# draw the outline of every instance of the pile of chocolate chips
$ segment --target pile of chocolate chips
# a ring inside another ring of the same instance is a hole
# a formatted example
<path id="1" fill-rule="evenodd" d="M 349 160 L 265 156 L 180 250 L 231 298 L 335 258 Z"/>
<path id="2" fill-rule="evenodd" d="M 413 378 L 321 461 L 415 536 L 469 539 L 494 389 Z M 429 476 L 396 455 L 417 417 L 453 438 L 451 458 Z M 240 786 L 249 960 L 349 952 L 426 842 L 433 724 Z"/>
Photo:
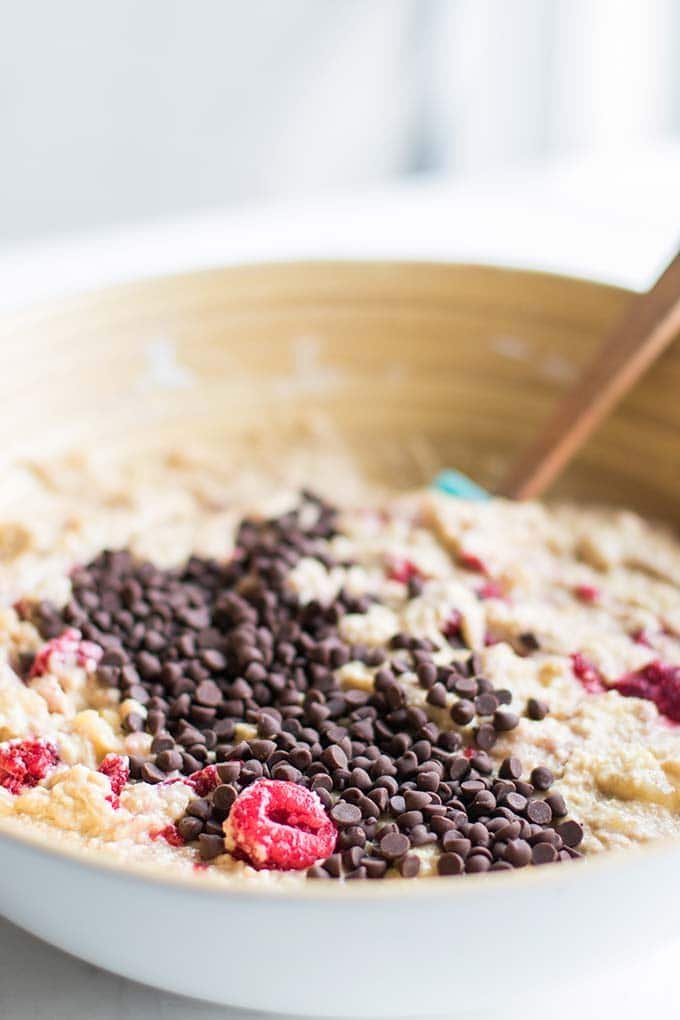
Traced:
<path id="1" fill-rule="evenodd" d="M 72 573 L 72 598 L 62 611 L 43 601 L 33 609 L 33 619 L 46 638 L 71 625 L 106 649 L 98 667 L 98 680 L 147 707 L 147 717 L 132 712 L 125 721 L 129 731 L 147 730 L 153 737 L 150 759 L 130 758 L 131 778 L 155 784 L 178 772 L 188 776 L 214 763 L 220 783 L 203 796 L 195 796 L 178 825 L 179 835 L 208 861 L 224 851 L 222 824 L 240 791 L 262 777 L 299 783 L 317 792 L 340 831 L 335 854 L 309 871 L 310 877 L 381 878 L 392 865 L 405 877 L 415 877 L 421 866 L 414 848 L 436 845 L 440 875 L 498 870 L 577 858 L 582 827 L 565 819 L 567 809 L 560 794 L 544 796 L 554 779 L 546 768 L 537 768 L 523 781 L 521 763 L 508 757 L 497 770 L 488 753 L 500 733 L 518 726 L 509 691 L 495 688 L 481 673 L 477 656 L 470 653 L 448 667 L 434 664 L 430 642 L 398 633 L 387 651 L 346 644 L 339 635 L 338 624 L 344 614 L 366 612 L 372 600 L 341 593 L 331 604 L 301 603 L 286 581 L 300 557 L 312 556 L 331 566 L 328 541 L 336 532 L 336 510 L 311 493 L 303 493 L 299 507 L 286 515 L 268 521 L 244 520 L 238 531 L 234 554 L 227 563 L 193 557 L 180 569 L 164 570 L 133 558 L 128 551 L 107 551 Z M 374 691 L 341 688 L 334 671 L 351 660 L 360 660 L 376 670 Z M 425 708 L 409 705 L 399 676 L 414 671 L 427 694 Z M 246 722 L 258 731 L 255 739 L 237 740 L 237 725 Z M 449 712 L 449 693 L 458 696 Z"/>

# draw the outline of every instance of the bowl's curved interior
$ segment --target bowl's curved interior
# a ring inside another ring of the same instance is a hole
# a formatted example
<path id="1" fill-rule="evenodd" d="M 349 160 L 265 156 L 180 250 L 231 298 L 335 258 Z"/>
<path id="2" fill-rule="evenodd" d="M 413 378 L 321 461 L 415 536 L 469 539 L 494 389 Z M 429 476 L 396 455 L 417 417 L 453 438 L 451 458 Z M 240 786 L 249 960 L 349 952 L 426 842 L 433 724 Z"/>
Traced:
<path id="1" fill-rule="evenodd" d="M 122 286 L 24 312 L 2 323 L 3 368 L 0 401 L 1 457 L 46 455 L 85 443 L 115 449 L 202 438 L 240 443 L 254 452 L 320 422 L 340 436 L 368 480 L 402 488 L 424 482 L 441 466 L 456 466 L 492 488 L 511 459 L 534 435 L 553 405 L 627 304 L 626 291 L 575 279 L 501 269 L 457 265 L 347 262 L 283 264 L 220 269 Z M 617 503 L 675 521 L 679 520 L 680 344 L 665 354 L 590 443 L 554 489 L 556 495 Z"/>

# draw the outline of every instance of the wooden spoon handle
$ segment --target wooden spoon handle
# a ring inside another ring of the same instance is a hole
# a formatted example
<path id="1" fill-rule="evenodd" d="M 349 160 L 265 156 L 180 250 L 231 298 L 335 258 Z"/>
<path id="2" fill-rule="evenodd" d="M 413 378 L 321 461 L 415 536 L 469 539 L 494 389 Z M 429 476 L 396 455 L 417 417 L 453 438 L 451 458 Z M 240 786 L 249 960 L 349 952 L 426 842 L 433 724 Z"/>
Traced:
<path id="1" fill-rule="evenodd" d="M 499 489 L 499 495 L 521 499 L 539 497 L 583 445 L 594 430 L 680 331 L 680 251 L 661 275 L 652 289 L 633 298 L 623 320 L 603 343 L 593 360 L 560 403 L 556 412 L 536 442 L 516 463 Z"/>

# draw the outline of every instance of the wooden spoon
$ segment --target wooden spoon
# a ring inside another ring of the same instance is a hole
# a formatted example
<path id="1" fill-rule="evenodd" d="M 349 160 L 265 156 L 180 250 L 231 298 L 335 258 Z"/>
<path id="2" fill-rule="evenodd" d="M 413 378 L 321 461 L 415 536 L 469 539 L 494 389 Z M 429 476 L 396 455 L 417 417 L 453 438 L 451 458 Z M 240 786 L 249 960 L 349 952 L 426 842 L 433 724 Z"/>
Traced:
<path id="1" fill-rule="evenodd" d="M 593 360 L 564 398 L 536 442 L 516 462 L 499 488 L 499 494 L 511 498 L 523 499 L 539 497 L 584 444 L 594 430 L 633 386 L 651 364 L 680 332 L 680 251 L 673 259 L 650 290 L 633 298 L 623 320 L 605 340 Z"/>

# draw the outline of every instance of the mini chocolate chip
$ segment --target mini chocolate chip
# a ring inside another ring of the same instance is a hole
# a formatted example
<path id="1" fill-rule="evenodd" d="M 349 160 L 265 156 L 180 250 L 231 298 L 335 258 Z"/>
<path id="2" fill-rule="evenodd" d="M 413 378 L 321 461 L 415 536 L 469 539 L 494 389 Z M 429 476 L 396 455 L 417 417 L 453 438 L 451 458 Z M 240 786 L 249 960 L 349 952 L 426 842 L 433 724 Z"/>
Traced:
<path id="1" fill-rule="evenodd" d="M 156 764 L 166 773 L 181 769 L 183 762 L 181 753 L 173 749 L 171 750 L 165 750 L 159 753 L 156 758 Z"/>
<path id="2" fill-rule="evenodd" d="M 474 702 L 476 713 L 483 716 L 490 716 L 495 713 L 499 706 L 499 701 L 493 693 L 490 692 L 481 694 L 476 697 Z"/>
<path id="3" fill-rule="evenodd" d="M 512 811 L 516 813 L 524 811 L 527 805 L 527 798 L 517 792 L 511 792 L 502 797 L 502 803 L 508 807 Z"/>
<path id="4" fill-rule="evenodd" d="M 437 679 L 437 667 L 430 661 L 424 661 L 419 664 L 416 669 L 416 674 L 421 685 L 425 688 L 432 688 Z"/>
<path id="5" fill-rule="evenodd" d="M 550 807 L 545 801 L 539 800 L 533 800 L 528 803 L 526 810 L 526 814 L 528 819 L 535 824 L 544 825 L 549 823 L 552 819 L 552 812 Z"/>
<path id="6" fill-rule="evenodd" d="M 474 677 L 470 677 L 456 676 L 454 682 L 454 690 L 461 698 L 470 699 L 474 699 L 478 692 L 478 683 Z"/>
<path id="7" fill-rule="evenodd" d="M 425 701 L 432 706 L 441 708 L 446 707 L 447 701 L 447 692 L 445 687 L 442 683 L 436 682 L 429 690 Z"/>
<path id="8" fill-rule="evenodd" d="M 211 808 L 210 802 L 205 798 L 200 798 L 196 797 L 191 799 L 187 807 L 187 813 L 204 821 L 210 816 Z"/>
<path id="9" fill-rule="evenodd" d="M 164 781 L 166 778 L 166 774 L 152 762 L 145 762 L 141 769 L 141 776 L 144 781 L 151 784 L 157 784 Z"/>
<path id="10" fill-rule="evenodd" d="M 431 802 L 431 798 L 429 793 L 419 790 L 415 790 L 409 789 L 404 792 L 404 796 L 405 806 L 407 810 L 420 810 Z"/>
<path id="11" fill-rule="evenodd" d="M 203 830 L 203 822 L 199 818 L 186 815 L 177 824 L 178 831 L 185 842 L 195 841 Z"/>
<path id="12" fill-rule="evenodd" d="M 199 704 L 209 707 L 216 707 L 222 700 L 222 694 L 217 684 L 211 680 L 203 680 L 198 685 L 194 695 Z"/>
<path id="13" fill-rule="evenodd" d="M 475 717 L 475 708 L 473 702 L 467 699 L 463 699 L 453 705 L 450 712 L 452 720 L 459 725 L 466 725 Z"/>
<path id="14" fill-rule="evenodd" d="M 155 736 L 151 744 L 151 751 L 153 754 L 157 754 L 165 750 L 169 750 L 175 748 L 175 742 L 173 738 L 166 734 Z"/>
<path id="15" fill-rule="evenodd" d="M 496 721 L 497 712 L 494 716 L 494 725 L 484 723 L 480 725 L 475 733 L 475 740 L 476 746 L 485 751 L 490 750 L 496 742 L 497 737 L 496 730 L 497 730 Z"/>
<path id="16" fill-rule="evenodd" d="M 505 732 L 513 729 L 517 727 L 519 723 L 519 717 L 506 706 L 501 706 L 494 712 L 493 719 L 493 728 L 499 732 Z"/>
<path id="17" fill-rule="evenodd" d="M 387 860 L 395 860 L 407 853 L 410 845 L 408 837 L 398 832 L 389 832 L 380 839 L 379 848 L 381 853 Z"/>
<path id="18" fill-rule="evenodd" d="M 421 866 L 419 857 L 415 854 L 407 854 L 398 862 L 398 869 L 402 877 L 407 878 L 413 878 L 418 875 Z"/>
<path id="19" fill-rule="evenodd" d="M 510 690 L 501 688 L 502 689 L 494 689 L 493 692 L 500 706 L 501 705 L 508 705 L 512 702 L 513 698 L 512 692 Z"/>
<path id="20" fill-rule="evenodd" d="M 293 766 L 285 762 L 278 762 L 271 770 L 272 778 L 281 781 L 297 783 L 301 777 L 301 772 Z"/>
<path id="21" fill-rule="evenodd" d="M 366 872 L 367 878 L 372 879 L 382 878 L 384 876 L 387 869 L 387 862 L 379 858 L 371 857 L 363 857 L 361 860 L 361 866 L 365 868 Z"/>
<path id="22" fill-rule="evenodd" d="M 503 760 L 499 770 L 499 776 L 504 779 L 515 780 L 519 779 L 522 773 L 522 764 L 518 757 L 508 757 Z"/>
<path id="23" fill-rule="evenodd" d="M 321 760 L 330 770 L 339 769 L 345 769 L 347 766 L 347 755 L 336 743 L 326 749 L 321 756 Z"/>
<path id="24" fill-rule="evenodd" d="M 468 873 L 477 873 L 489 871 L 491 863 L 486 856 L 474 854 L 468 857 L 465 863 L 465 871 Z"/>
<path id="25" fill-rule="evenodd" d="M 537 721 L 543 720 L 549 712 L 549 707 L 546 702 L 540 700 L 532 697 L 528 699 L 526 709 L 527 714 L 530 719 Z"/>
<path id="26" fill-rule="evenodd" d="M 355 845 L 342 853 L 342 862 L 346 870 L 353 870 L 360 866 L 361 860 L 363 856 L 363 851 L 360 845 Z"/>
<path id="27" fill-rule="evenodd" d="M 323 867 L 332 878 L 339 878 L 342 873 L 342 858 L 340 853 L 336 853 L 327 858 L 323 863 Z"/>
<path id="28" fill-rule="evenodd" d="M 567 807 L 563 796 L 559 792 L 554 792 L 547 797 L 546 798 L 546 802 L 550 807 L 554 817 L 564 817 L 567 813 Z"/>
<path id="29" fill-rule="evenodd" d="M 566 847 L 572 849 L 576 847 L 581 843 L 584 833 L 583 827 L 577 822 L 573 820 L 569 820 L 560 824 L 556 827 L 556 831 L 562 839 Z"/>
<path id="30" fill-rule="evenodd" d="M 217 809 L 228 812 L 231 808 L 238 795 L 238 790 L 235 785 L 227 784 L 221 784 L 216 787 L 213 794 L 213 803 Z"/>
<path id="31" fill-rule="evenodd" d="M 329 879 L 329 875 L 327 871 L 320 865 L 315 865 L 310 868 L 306 871 L 306 876 L 311 879 Z"/>
<path id="32" fill-rule="evenodd" d="M 496 800 L 494 796 L 490 791 L 482 790 L 475 797 L 472 803 L 472 808 L 477 815 L 488 815 L 496 808 Z"/>
<path id="33" fill-rule="evenodd" d="M 535 843 L 532 849 L 532 860 L 535 865 L 538 865 L 555 862 L 558 858 L 558 851 L 551 844 L 544 842 Z"/>
<path id="34" fill-rule="evenodd" d="M 397 818 L 397 823 L 401 829 L 409 830 L 412 826 L 423 824 L 423 816 L 421 812 L 416 810 L 400 813 Z"/>
<path id="35" fill-rule="evenodd" d="M 142 716 L 135 712 L 129 712 L 122 723 L 123 730 L 128 733 L 141 732 L 144 728 L 144 720 Z"/>
<path id="36" fill-rule="evenodd" d="M 224 838 L 218 835 L 212 835 L 201 833 L 198 838 L 199 840 L 199 849 L 200 855 L 203 860 L 210 860 L 223 853 L 224 853 Z"/>
<path id="37" fill-rule="evenodd" d="M 449 777 L 454 781 L 458 781 L 464 777 L 470 770 L 470 761 L 463 756 L 453 758 L 449 764 Z"/>
<path id="38" fill-rule="evenodd" d="M 532 849 L 526 841 L 521 839 L 516 839 L 508 841 L 503 858 L 515 868 L 523 867 L 529 864 L 532 858 Z"/>
<path id="39" fill-rule="evenodd" d="M 444 833 L 441 840 L 442 849 L 446 852 L 451 852 L 455 853 L 462 858 L 466 857 L 470 851 L 472 845 L 470 840 L 462 836 L 455 828 Z"/>
<path id="40" fill-rule="evenodd" d="M 201 766 L 201 762 L 190 754 L 186 752 L 182 752 L 183 770 L 185 774 L 189 775 L 200 770 Z"/>
<path id="41" fill-rule="evenodd" d="M 554 782 L 554 776 L 549 768 L 542 766 L 538 766 L 531 771 L 530 778 L 531 782 L 536 789 L 540 791 L 547 791 Z"/>
<path id="42" fill-rule="evenodd" d="M 465 862 L 457 853 L 443 853 L 437 861 L 437 866 L 438 874 L 444 876 L 459 875 L 463 873 L 465 869 Z"/>
<path id="43" fill-rule="evenodd" d="M 240 764 L 237 760 L 232 762 L 228 762 L 217 765 L 217 773 L 221 782 L 226 784 L 235 782 L 238 779 L 240 771 Z"/>
<path id="44" fill-rule="evenodd" d="M 276 745 L 273 741 L 264 739 L 256 739 L 248 741 L 251 754 L 259 761 L 264 763 L 273 753 L 276 749 Z"/>
<path id="45" fill-rule="evenodd" d="M 330 810 L 331 817 L 339 827 L 345 827 L 351 825 L 355 825 L 360 821 L 362 816 L 359 806 L 340 801 Z"/>

